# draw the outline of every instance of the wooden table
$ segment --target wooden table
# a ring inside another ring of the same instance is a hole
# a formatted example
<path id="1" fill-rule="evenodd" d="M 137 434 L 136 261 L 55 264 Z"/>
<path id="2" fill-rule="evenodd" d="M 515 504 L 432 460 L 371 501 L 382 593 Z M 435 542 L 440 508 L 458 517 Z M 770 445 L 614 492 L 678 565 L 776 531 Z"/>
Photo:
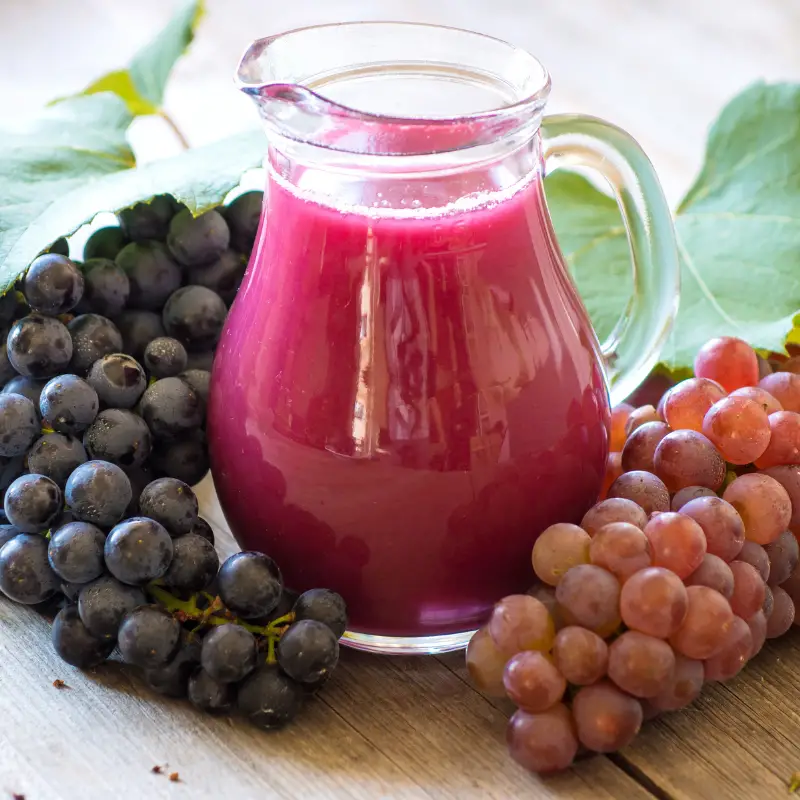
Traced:
<path id="1" fill-rule="evenodd" d="M 485 699 L 470 687 L 459 653 L 439 658 L 378 658 L 347 651 L 332 683 L 289 730 L 268 736 L 238 721 L 198 714 L 186 703 L 162 699 L 117 664 L 84 674 L 60 662 L 48 645 L 48 624 L 28 610 L 0 601 L 0 798 L 18 793 L 30 800 L 62 798 L 488 798 L 784 798 L 789 777 L 800 765 L 800 638 L 794 632 L 767 647 L 736 681 L 711 687 L 693 707 L 648 724 L 633 745 L 620 754 L 586 760 L 564 775 L 543 781 L 520 770 L 505 756 L 504 731 L 509 706 Z M 365 18 L 408 18 L 470 27 L 517 41 L 542 57 L 554 76 L 553 110 L 578 110 L 608 117 L 636 135 L 651 155 L 672 201 L 680 198 L 701 160 L 705 129 L 725 100 L 752 80 L 800 78 L 800 4 L 795 0 L 649 0 L 492 0 L 223 0 L 209 0 L 210 11 L 192 53 L 177 68 L 166 102 L 194 145 L 256 123 L 251 107 L 231 88 L 230 75 L 239 53 L 253 37 L 312 22 Z M 74 91 L 106 69 L 121 64 L 169 15 L 171 0 L 141 0 L 127 4 L 87 0 L 1 0 L 0 5 L 0 118 L 33 110 L 49 98 Z M 136 124 L 133 139 L 144 159 L 168 152 L 175 144 L 154 119 Z M 226 549 L 232 546 L 208 482 L 202 488 L 205 509 Z M 177 784 L 150 769 L 165 762 L 181 776 Z M 54 689 L 53 680 L 64 679 L 70 689 Z"/>

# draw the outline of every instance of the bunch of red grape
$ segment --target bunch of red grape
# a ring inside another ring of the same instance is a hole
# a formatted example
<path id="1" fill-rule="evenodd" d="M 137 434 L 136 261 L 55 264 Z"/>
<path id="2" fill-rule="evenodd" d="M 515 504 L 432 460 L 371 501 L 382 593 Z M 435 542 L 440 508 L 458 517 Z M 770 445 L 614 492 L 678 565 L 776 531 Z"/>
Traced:
<path id="1" fill-rule="evenodd" d="M 533 546 L 532 563 L 538 582 L 524 595 L 510 595 L 496 604 L 486 626 L 476 633 L 467 649 L 467 666 L 475 684 L 486 693 L 508 697 L 519 707 L 509 722 L 507 738 L 511 756 L 526 768 L 543 774 L 567 768 L 581 751 L 609 753 L 629 744 L 645 719 L 686 706 L 698 696 L 705 682 L 731 680 L 761 649 L 766 639 L 783 635 L 800 615 L 800 375 L 790 371 L 794 361 L 766 361 L 741 339 L 727 337 L 707 342 L 695 359 L 695 376 L 670 388 L 656 407 L 620 405 L 612 413 L 608 467 L 602 499 L 585 514 L 579 524 L 558 523 L 543 531 Z"/>

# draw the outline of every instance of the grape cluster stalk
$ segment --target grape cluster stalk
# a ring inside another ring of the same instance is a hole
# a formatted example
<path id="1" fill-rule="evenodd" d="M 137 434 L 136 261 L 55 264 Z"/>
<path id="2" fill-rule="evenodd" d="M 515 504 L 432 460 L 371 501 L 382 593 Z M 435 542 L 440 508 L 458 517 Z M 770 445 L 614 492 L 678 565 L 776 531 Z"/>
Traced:
<path id="1" fill-rule="evenodd" d="M 0 590 L 8 598 L 53 616 L 52 645 L 63 661 L 83 669 L 96 667 L 117 651 L 124 662 L 140 669 L 149 687 L 168 696 L 187 697 L 194 706 L 206 712 L 239 712 L 261 729 L 279 728 L 295 718 L 305 699 L 326 684 L 338 662 L 340 639 L 347 625 L 347 609 L 341 596 L 322 587 L 298 594 L 285 587 L 279 566 L 265 553 L 236 553 L 220 565 L 211 526 L 199 516 L 194 486 L 209 469 L 204 428 L 213 353 L 255 240 L 264 195 L 249 191 L 227 205 L 196 217 L 167 195 L 119 213 L 119 225 L 97 229 L 86 242 L 82 261 L 70 258 L 69 244 L 63 238 L 32 262 L 25 276 L 0 301 L 0 489 L 3 499 L 0 533 Z"/>
<path id="2" fill-rule="evenodd" d="M 609 428 L 610 453 L 600 500 L 578 520 L 553 524 L 537 537 L 531 553 L 535 582 L 526 594 L 510 595 L 496 604 L 485 626 L 473 636 L 465 657 L 474 684 L 486 694 L 509 697 L 518 707 L 508 723 L 507 740 L 511 756 L 530 771 L 545 774 L 567 769 L 581 752 L 611 753 L 632 742 L 645 720 L 692 704 L 706 683 L 731 680 L 761 650 L 766 639 L 779 637 L 800 621 L 800 373 L 800 359 L 774 354 L 767 360 L 741 339 L 726 337 L 710 340 L 696 355 L 693 377 L 670 387 L 657 404 L 635 408 L 624 403 L 612 410 Z"/>

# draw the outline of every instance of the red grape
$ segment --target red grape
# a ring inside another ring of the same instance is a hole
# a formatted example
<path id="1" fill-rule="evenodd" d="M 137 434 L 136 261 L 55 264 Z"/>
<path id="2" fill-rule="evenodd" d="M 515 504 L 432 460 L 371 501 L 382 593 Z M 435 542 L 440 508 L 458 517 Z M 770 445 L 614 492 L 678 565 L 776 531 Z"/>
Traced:
<path id="1" fill-rule="evenodd" d="M 790 519 L 790 526 L 800 526 L 800 466 L 796 465 L 782 465 L 768 468 L 761 470 L 762 474 L 768 475 L 779 482 L 783 486 L 790 498 L 792 506 L 792 515 Z"/>
<path id="2" fill-rule="evenodd" d="M 471 638 L 466 651 L 466 666 L 471 679 L 479 690 L 491 696 L 498 697 L 506 696 L 503 681 L 503 674 L 508 657 L 499 651 L 485 628 L 481 628 Z"/>
<path id="3" fill-rule="evenodd" d="M 714 590 L 704 586 L 691 586 L 687 588 L 688 600 L 688 612 L 681 627 L 670 638 L 670 642 L 676 651 L 690 658 L 701 660 L 706 660 L 716 654 L 723 646 L 728 630 L 733 623 L 734 615 L 728 602 L 723 596 Z"/>
<path id="4" fill-rule="evenodd" d="M 641 529 L 624 521 L 606 525 L 597 532 L 591 540 L 589 551 L 589 559 L 592 564 L 602 567 L 615 575 L 623 583 L 635 572 L 652 564 L 649 540 Z"/>
<path id="5" fill-rule="evenodd" d="M 687 590 L 680 578 L 669 570 L 659 567 L 645 568 L 635 574 L 623 585 L 620 597 L 620 610 L 622 619 L 629 628 L 660 638 L 667 638 L 678 630 L 685 620 L 688 609 L 688 595 Z"/>
<path id="6" fill-rule="evenodd" d="M 750 628 L 744 620 L 736 615 L 728 631 L 721 649 L 713 656 L 704 662 L 704 672 L 706 681 L 726 681 L 738 674 L 752 655 L 753 649 L 753 640 Z"/>
<path id="7" fill-rule="evenodd" d="M 746 621 L 751 632 L 752 642 L 752 649 L 750 658 L 753 658 L 762 649 L 766 639 L 767 627 L 767 620 L 764 612 L 758 612 Z"/>
<path id="8" fill-rule="evenodd" d="M 556 636 L 553 651 L 554 660 L 560 672 L 569 683 L 577 685 L 587 685 L 596 682 L 606 674 L 608 661 L 608 646 L 602 638 L 588 629 L 578 626 L 568 626 L 561 629 Z"/>
<path id="9" fill-rule="evenodd" d="M 734 578 L 734 590 L 729 602 L 734 614 L 746 620 L 762 609 L 765 598 L 765 584 L 757 569 L 750 564 L 743 561 L 736 560 L 731 562 L 729 566 Z"/>
<path id="10" fill-rule="evenodd" d="M 784 411 L 800 412 L 800 375 L 781 371 L 766 376 L 759 381 L 758 385 L 773 396 L 781 405 Z"/>
<path id="11" fill-rule="evenodd" d="M 675 665 L 675 656 L 670 645 L 663 640 L 637 631 L 627 631 L 614 640 L 609 649 L 608 675 L 615 684 L 624 691 L 637 697 L 654 697 L 669 686 L 674 675 Z"/>
<path id="12" fill-rule="evenodd" d="M 683 381 L 672 388 L 669 392 L 664 403 L 664 413 L 666 422 L 674 431 L 681 430 L 688 430 L 701 431 L 704 417 L 713 404 L 724 397 L 726 393 L 718 383 L 702 378 L 693 378 Z"/>
<path id="13" fill-rule="evenodd" d="M 609 681 L 603 680 L 590 686 L 583 687 L 575 694 L 572 707 L 579 740 L 588 749 L 597 752 L 614 752 L 629 744 L 640 730 L 642 722 L 642 707 L 638 700 L 623 692 Z"/>
<path id="14" fill-rule="evenodd" d="M 611 452 L 619 452 L 622 450 L 626 440 L 626 434 L 625 429 L 627 421 L 634 409 L 632 405 L 623 402 L 613 408 L 611 412 L 610 423 L 609 448 Z"/>
<path id="15" fill-rule="evenodd" d="M 669 425 L 662 422 L 649 422 L 638 427 L 628 438 L 622 450 L 621 459 L 622 468 L 626 472 L 637 470 L 642 470 L 650 472 L 654 472 L 654 453 L 659 443 L 670 431 Z"/>
<path id="16" fill-rule="evenodd" d="M 648 520 L 648 516 L 640 506 L 631 500 L 619 497 L 607 499 L 597 504 L 587 511 L 581 522 L 581 527 L 592 537 L 602 527 L 613 522 L 624 522 L 632 524 L 643 530 Z"/>
<path id="17" fill-rule="evenodd" d="M 651 405 L 646 405 L 635 409 L 629 416 L 625 428 L 626 437 L 628 436 L 640 426 L 649 422 L 659 421 L 663 421 L 655 408 Z"/>
<path id="18" fill-rule="evenodd" d="M 768 581 L 771 567 L 769 558 L 763 546 L 749 540 L 744 542 L 743 546 L 735 560 L 743 561 L 750 564 L 755 567 L 764 581 Z"/>
<path id="19" fill-rule="evenodd" d="M 770 561 L 769 583 L 773 585 L 781 585 L 791 576 L 800 560 L 800 549 L 797 540 L 791 531 L 785 531 L 773 542 L 765 546 L 764 549 Z"/>
<path id="20" fill-rule="evenodd" d="M 589 546 L 591 538 L 581 527 L 567 523 L 557 523 L 549 527 L 539 535 L 533 546 L 532 561 L 534 571 L 538 578 L 549 585 L 556 586 L 565 572 L 574 565 L 589 563 Z"/>
<path id="21" fill-rule="evenodd" d="M 580 625 L 587 628 L 604 637 L 616 630 L 621 622 L 619 612 L 620 584 L 616 577 L 602 568 L 592 565 L 579 565 L 570 569 L 563 577 L 556 589 L 556 598 L 565 621 L 569 624 Z"/>
<path id="22" fill-rule="evenodd" d="M 699 696 L 705 679 L 703 661 L 691 659 L 677 653 L 675 661 L 675 670 L 671 681 L 659 694 L 649 699 L 650 706 L 657 712 L 677 710 L 690 704 Z"/>
<path id="23" fill-rule="evenodd" d="M 734 590 L 734 576 L 728 564 L 722 559 L 712 554 L 706 553 L 701 564 L 685 581 L 686 586 L 700 585 L 709 587 L 717 591 L 730 601 Z"/>
<path id="24" fill-rule="evenodd" d="M 674 493 L 688 486 L 704 486 L 716 491 L 722 486 L 726 472 L 724 460 L 709 439 L 701 433 L 691 430 L 677 430 L 664 437 L 657 446 L 654 457 L 655 473 L 664 483 L 669 491 Z"/>
<path id="25" fill-rule="evenodd" d="M 697 353 L 694 363 L 695 376 L 717 381 L 728 393 L 742 387 L 755 385 L 759 378 L 759 367 L 756 353 L 748 343 L 736 337 L 725 336 L 710 340 Z"/>
<path id="26" fill-rule="evenodd" d="M 784 465 L 794 464 L 800 461 L 800 414 L 790 411 L 780 411 L 770 415 L 768 419 L 770 431 L 770 437 L 768 446 L 762 454 L 754 460 L 755 465 L 760 469 Z"/>
<path id="27" fill-rule="evenodd" d="M 688 486 L 676 492 L 672 499 L 670 511 L 679 512 L 686 504 L 695 499 L 703 497 L 717 497 L 716 492 L 706 487 L 700 486 Z"/>
<path id="28" fill-rule="evenodd" d="M 560 702 L 566 689 L 566 681 L 552 661 L 540 652 L 526 651 L 514 655 L 506 665 L 503 678 L 503 682 L 508 696 L 517 706 L 530 713 L 542 712 Z"/>
<path id="29" fill-rule="evenodd" d="M 730 396 L 720 400 L 711 407 L 704 418 L 702 431 L 714 445 L 725 460 L 736 465 L 750 464 L 763 455 L 770 444 L 771 431 L 769 418 L 762 406 L 747 398 Z M 623 469 L 625 464 L 623 453 Z"/>
<path id="30" fill-rule="evenodd" d="M 552 646 L 555 634 L 553 621 L 545 605 L 529 595 L 511 595 L 504 598 L 495 605 L 486 628 L 498 650 L 510 656 L 524 650 L 534 650 L 549 651 Z"/>
<path id="31" fill-rule="evenodd" d="M 601 500 L 606 498 L 611 487 L 614 483 L 622 474 L 621 457 L 621 453 L 615 452 L 611 452 L 607 458 L 606 469 L 602 486 L 599 498 Z"/>
<path id="32" fill-rule="evenodd" d="M 763 388 L 759 386 L 747 386 L 730 393 L 730 397 L 743 397 L 752 400 L 760 405 L 765 411 L 769 415 L 778 411 L 784 410 L 782 405 L 767 391 Z"/>
<path id="33" fill-rule="evenodd" d="M 776 586 L 772 588 L 774 604 L 772 612 L 767 620 L 766 637 L 769 639 L 780 637 L 787 632 L 794 622 L 795 618 L 795 605 L 790 595 L 781 587 Z"/>
<path id="34" fill-rule="evenodd" d="M 735 508 L 724 500 L 714 496 L 698 498 L 687 503 L 680 508 L 680 513 L 690 517 L 698 523 L 706 536 L 707 552 L 729 561 L 736 557 L 743 547 L 745 540 L 744 523 Z"/>
<path id="35" fill-rule="evenodd" d="M 690 517 L 681 513 L 668 512 L 652 516 L 643 532 L 651 544 L 653 564 L 670 570 L 682 579 L 687 577 L 700 566 L 707 549 L 706 538 L 701 526 Z"/>
<path id="36" fill-rule="evenodd" d="M 756 473 L 750 473 L 739 476 L 725 490 L 723 498 L 735 508 L 741 517 L 745 527 L 746 538 L 764 546 L 775 539 L 788 528 L 792 513 L 791 501 L 787 492 L 779 482 L 769 476 Z"/>
<path id="37" fill-rule="evenodd" d="M 550 615 L 553 620 L 556 632 L 563 625 L 555 596 L 555 588 L 549 585 L 537 581 L 534 585 L 529 588 L 526 594 L 540 601 L 547 609 Z"/>
<path id="38" fill-rule="evenodd" d="M 761 611 L 764 615 L 767 620 L 772 613 L 774 606 L 774 597 L 770 586 L 765 584 L 765 599 Z"/>
<path id="39" fill-rule="evenodd" d="M 541 774 L 546 774 L 563 770 L 569 767 L 576 755 L 579 745 L 572 716 L 568 708 L 561 703 L 544 712 L 532 714 L 519 710 L 510 718 L 507 730 L 507 743 L 511 757 L 526 769 Z"/>
<path id="40" fill-rule="evenodd" d="M 669 492 L 663 482 L 656 476 L 651 473 L 643 471 L 632 471 L 620 475 L 611 486 L 608 491 L 608 498 L 620 497 L 631 500 L 639 505 L 648 515 L 657 512 L 668 511 L 670 504 Z"/>

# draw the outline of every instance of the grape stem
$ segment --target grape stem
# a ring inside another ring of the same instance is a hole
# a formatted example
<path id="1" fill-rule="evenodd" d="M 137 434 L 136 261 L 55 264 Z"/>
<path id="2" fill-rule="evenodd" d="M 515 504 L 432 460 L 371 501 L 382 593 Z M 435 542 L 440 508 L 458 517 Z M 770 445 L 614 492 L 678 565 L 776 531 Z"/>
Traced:
<path id="1" fill-rule="evenodd" d="M 190 145 L 185 135 L 170 114 L 163 109 L 159 109 L 157 114 L 168 126 L 172 131 L 181 146 L 185 150 L 190 149 Z"/>
<path id="2" fill-rule="evenodd" d="M 145 587 L 146 591 L 160 604 L 181 622 L 192 620 L 199 623 L 193 631 L 199 631 L 204 625 L 221 625 L 230 623 L 237 624 L 257 636 L 262 636 L 268 639 L 268 658 L 274 659 L 274 644 L 283 634 L 295 618 L 295 612 L 290 612 L 273 620 L 268 624 L 263 626 L 255 625 L 242 620 L 225 608 L 220 598 L 205 592 L 201 596 L 209 602 L 207 609 L 200 609 L 197 604 L 197 595 L 193 595 L 185 602 L 154 582 Z"/>

